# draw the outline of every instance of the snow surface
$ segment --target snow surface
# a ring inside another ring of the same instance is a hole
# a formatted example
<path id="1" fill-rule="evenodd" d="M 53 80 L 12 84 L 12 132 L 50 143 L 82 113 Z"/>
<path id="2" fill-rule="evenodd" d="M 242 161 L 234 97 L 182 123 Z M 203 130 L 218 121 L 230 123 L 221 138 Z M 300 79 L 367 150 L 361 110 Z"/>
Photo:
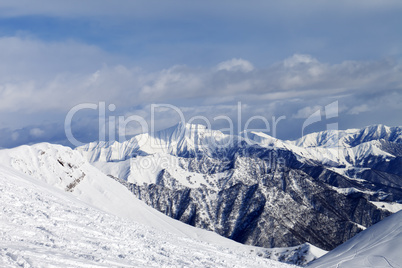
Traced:
<path id="1" fill-rule="evenodd" d="M 79 152 L 60 145 L 54 145 L 46 143 L 42 143 L 31 146 L 26 145 L 11 149 L 0 150 L 0 163 L 6 166 L 13 168 L 38 179 L 61 190 L 70 191 L 79 199 L 93 206 L 118 216 L 127 218 L 163 231 L 168 231 L 178 235 L 183 235 L 195 238 L 201 238 L 207 241 L 223 245 L 233 245 L 234 241 L 222 237 L 215 233 L 196 228 L 175 220 L 155 210 L 136 198 L 127 188 L 118 182 L 110 178 L 86 161 Z M 69 190 L 70 185 L 76 185 Z"/>
<path id="2" fill-rule="evenodd" d="M 363 267 L 367 268 L 372 267 L 402 267 L 402 211 L 401 211 L 388 217 L 376 224 L 368 228 L 343 244 L 331 251 L 327 254 L 308 265 L 308 267 L 325 268 L 337 267 L 338 268 L 349 268 Z"/>
<path id="3" fill-rule="evenodd" d="M 183 169 L 179 163 L 185 161 L 181 158 L 166 154 L 157 153 L 152 155 L 140 156 L 122 161 L 114 162 L 105 162 L 101 161 L 92 163 L 92 165 L 99 169 L 105 174 L 111 175 L 129 182 L 141 185 L 145 183 L 149 184 L 156 183 L 156 179 L 158 175 L 162 170 L 166 170 L 181 184 L 187 187 L 194 188 L 198 188 L 202 184 L 211 186 L 206 177 L 213 177 L 211 181 L 218 181 L 220 177 L 226 174 L 218 174 L 208 175 L 190 171 Z M 217 187 L 209 187 L 213 189 Z"/>
<path id="4" fill-rule="evenodd" d="M 15 169 L 32 176 L 56 188 L 66 191 L 68 185 L 75 181 L 74 175 L 80 177 L 84 174 L 83 178 L 78 182 L 70 193 L 75 196 L 80 200 L 92 206 L 120 217 L 126 218 L 162 231 L 167 231 L 176 235 L 190 237 L 223 246 L 232 246 L 234 245 L 242 247 L 243 245 L 221 236 L 216 233 L 196 228 L 171 218 L 150 207 L 138 199 L 123 185 L 107 176 L 90 164 L 84 160 L 80 153 L 64 146 L 45 143 L 29 146 L 22 146 L 12 149 L 0 150 L 0 162 L 4 165 Z"/>
<path id="5" fill-rule="evenodd" d="M 0 166 L 0 267 L 182 267 L 293 267 L 257 256 L 259 248 L 242 245 L 211 232 L 195 228 L 174 220 L 147 206 L 127 191 L 125 187 L 106 176 L 81 159 L 72 157 L 64 166 L 57 162 L 60 167 L 69 170 L 71 165 L 82 164 L 71 172 L 85 172 L 86 176 L 75 186 L 72 192 L 65 191 L 64 186 L 65 182 L 59 178 L 52 180 L 47 172 L 26 168 L 24 174 L 10 167 Z M 41 144 L 34 146 L 24 146 L 11 150 L 0 151 L 1 161 L 7 165 L 18 163 L 21 170 L 23 158 L 27 165 L 35 150 L 42 157 L 50 152 L 62 155 L 76 154 L 68 148 L 46 144 Z M 54 172 L 62 174 L 56 165 L 50 161 L 43 161 L 41 165 L 55 168 Z M 40 160 L 31 162 L 30 168 L 39 166 Z M 52 184 L 57 180 L 61 182 L 62 187 Z M 30 172 L 38 177 L 26 175 Z"/>
<path id="6" fill-rule="evenodd" d="M 0 167 L 0 222 L 1 228 L 0 235 L 0 267 L 190 267 L 292 267 L 284 264 L 255 256 L 249 252 L 226 248 L 149 227 L 105 212 L 88 205 L 78 200 L 72 195 L 40 182 L 33 178 L 4 167 Z"/>
<path id="7" fill-rule="evenodd" d="M 393 202 L 392 203 L 390 202 L 372 201 L 370 202 L 378 207 L 378 208 L 389 211 L 393 213 L 395 213 L 401 210 L 402 210 L 402 204 L 397 203 Z"/>

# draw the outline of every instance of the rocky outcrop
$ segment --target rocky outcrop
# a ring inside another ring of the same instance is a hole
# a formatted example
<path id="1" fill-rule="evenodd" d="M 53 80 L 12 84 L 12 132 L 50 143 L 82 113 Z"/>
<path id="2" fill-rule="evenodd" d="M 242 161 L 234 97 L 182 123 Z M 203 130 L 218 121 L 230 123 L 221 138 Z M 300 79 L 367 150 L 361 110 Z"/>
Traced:
<path id="1" fill-rule="evenodd" d="M 335 131 L 309 134 L 297 141 L 280 141 L 262 133 L 251 133 L 249 141 L 241 136 L 231 136 L 199 126 L 179 125 L 152 135 L 142 134 L 124 143 L 113 143 L 109 144 L 95 143 L 78 148 L 81 153 L 108 174 L 127 186 L 132 193 L 149 205 L 171 217 L 191 225 L 210 230 L 242 243 L 265 247 L 286 247 L 299 245 L 307 242 L 326 250 L 330 250 L 392 213 L 374 202 L 402 202 L 402 129 L 398 127 L 372 126 L 359 130 Z M 144 135 L 149 139 L 141 147 L 139 142 Z"/>
<path id="2" fill-rule="evenodd" d="M 338 181 L 342 181 L 342 186 L 358 186 L 338 174 L 339 179 L 327 181 L 321 178 L 331 172 L 321 166 L 321 172 L 315 173 L 313 167 L 308 167 L 299 162 L 291 152 L 277 150 L 269 152 L 264 148 L 253 148 L 251 156 L 243 155 L 244 151 L 240 150 L 229 163 L 222 163 L 223 169 L 204 169 L 204 163 L 217 162 L 206 157 L 199 159 L 187 157 L 181 166 L 192 172 L 202 172 L 206 175 L 211 175 L 215 171 L 223 172 L 218 181 L 195 188 L 185 186 L 167 170 L 160 170 L 155 183 L 139 185 L 122 181 L 137 197 L 153 207 L 169 216 L 194 226 L 210 230 L 241 243 L 265 247 L 283 247 L 294 246 L 307 242 L 324 249 L 329 250 L 344 242 L 366 227 L 372 225 L 391 214 L 374 206 L 365 195 L 359 192 L 346 195 L 336 191 L 330 183 L 339 186 Z"/>

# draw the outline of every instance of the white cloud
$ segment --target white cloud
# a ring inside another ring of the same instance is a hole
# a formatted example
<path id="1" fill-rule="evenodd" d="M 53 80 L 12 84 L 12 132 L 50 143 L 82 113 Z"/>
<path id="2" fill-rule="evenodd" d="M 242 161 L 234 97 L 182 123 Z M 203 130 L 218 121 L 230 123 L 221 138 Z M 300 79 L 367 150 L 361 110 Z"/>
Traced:
<path id="1" fill-rule="evenodd" d="M 18 37 L 0 38 L 0 56 L 3 60 L 0 64 L 0 112 L 15 112 L 24 111 L 28 113 L 50 110 L 65 112 L 78 103 L 104 101 L 115 104 L 119 108 L 158 102 L 167 102 L 184 103 L 190 100 L 198 105 L 206 100 L 217 104 L 236 99 L 253 102 L 298 99 L 307 101 L 349 94 L 349 95 L 380 92 L 379 88 L 383 89 L 391 88 L 400 90 L 402 85 L 402 68 L 397 63 L 390 61 L 375 61 L 369 62 L 347 61 L 332 65 L 321 62 L 309 55 L 294 55 L 280 63 L 264 69 L 255 68 L 250 62 L 243 59 L 232 59 L 218 64 L 216 68 L 193 68 L 186 66 L 176 66 L 156 72 L 148 72 L 137 67 L 114 63 L 119 61 L 98 48 L 74 42 L 49 43 L 37 40 Z M 293 111 L 296 117 L 302 116 L 302 111 Z M 357 101 L 357 106 L 362 105 Z M 215 100 L 211 101 L 211 95 Z"/>
<path id="2" fill-rule="evenodd" d="M 341 108 L 354 106 L 347 111 L 351 114 L 361 114 L 369 108 L 381 111 L 385 106 L 390 109 L 399 109 L 400 92 L 402 88 L 402 67 L 395 61 L 345 61 L 338 64 L 323 63 L 309 55 L 295 55 L 265 69 L 254 67 L 252 63 L 243 59 L 233 59 L 222 62 L 213 68 L 194 68 L 182 65 L 152 72 L 127 64 L 96 47 L 70 41 L 62 42 L 46 42 L 30 38 L 17 36 L 0 38 L 0 87 L 0 121 L 9 128 L 10 141 L 28 139 L 29 135 L 37 138 L 50 137 L 51 127 L 43 133 L 43 121 L 54 122 L 63 122 L 66 112 L 77 104 L 88 102 L 97 103 L 104 100 L 107 104 L 115 104 L 118 112 L 140 111 L 146 106 L 152 103 L 169 103 L 182 107 L 194 107 L 186 112 L 193 115 L 197 112 L 211 116 L 222 115 L 237 116 L 227 107 L 241 101 L 254 111 L 267 117 L 284 115 L 296 119 L 306 118 L 320 106 L 324 106 L 338 99 Z M 36 125 L 31 131 L 12 134 L 16 126 L 23 127 L 28 124 Z M 159 123 L 171 125 L 175 120 L 165 119 Z M 373 105 L 380 95 L 382 104 Z M 250 110 L 247 114 L 254 115 Z"/>
<path id="3" fill-rule="evenodd" d="M 361 113 L 364 112 L 370 111 L 370 109 L 368 105 L 366 104 L 361 104 L 363 105 L 356 106 L 352 108 L 348 111 L 348 114 L 356 115 Z"/>
<path id="4" fill-rule="evenodd" d="M 19 136 L 18 132 L 13 132 L 11 135 L 11 139 L 14 141 L 16 141 L 19 137 Z"/>
<path id="5" fill-rule="evenodd" d="M 196 99 L 200 101 L 211 96 L 221 100 L 236 99 L 259 100 L 277 100 L 289 98 L 314 99 L 347 93 L 352 94 L 365 91 L 377 92 L 377 87 L 385 88 L 402 84 L 401 67 L 395 63 L 386 61 L 370 62 L 356 62 L 349 61 L 334 65 L 324 64 L 309 55 L 296 55 L 266 69 L 255 69 L 251 63 L 242 59 L 234 59 L 220 63 L 215 69 L 196 69 L 185 66 L 176 66 L 157 72 L 147 72 L 138 68 L 115 64 L 103 64 L 101 60 L 92 60 L 96 57 L 107 60 L 112 58 L 98 48 L 75 43 L 46 43 L 35 40 L 15 38 L 0 39 L 0 55 L 6 59 L 0 63 L 0 93 L 0 110 L 9 112 L 22 111 L 32 112 L 53 109 L 65 111 L 78 103 L 106 101 L 122 106 L 138 105 L 155 102 L 174 101 L 189 99 Z M 11 51 L 10 46 L 15 46 L 15 52 L 7 56 L 5 51 Z M 71 56 L 74 50 L 80 51 L 75 58 Z M 53 59 L 58 53 L 62 54 L 57 61 Z M 23 57 L 18 54 L 25 50 Z M 10 64 L 14 69 L 10 71 Z"/>
<path id="6" fill-rule="evenodd" d="M 34 128 L 29 131 L 30 135 L 34 136 L 35 137 L 41 137 L 44 133 L 44 131 L 39 128 Z"/>
<path id="7" fill-rule="evenodd" d="M 241 59 L 231 59 L 231 60 L 219 63 L 217 66 L 217 70 L 219 71 L 224 70 L 234 72 L 240 71 L 241 72 L 246 72 L 244 73 L 250 72 L 254 70 L 254 66 L 248 61 Z"/>
<path id="8" fill-rule="evenodd" d="M 311 115 L 317 111 L 321 109 L 321 106 L 317 106 L 319 105 L 310 107 L 305 107 L 303 108 L 298 110 L 296 113 L 291 116 L 294 118 L 299 119 L 303 119 L 307 118 Z"/>
<path id="9" fill-rule="evenodd" d="M 314 58 L 310 55 L 300 54 L 294 54 L 292 57 L 285 59 L 283 63 L 285 68 L 293 68 L 300 65 L 307 64 L 317 64 L 318 62 L 318 60 Z"/>

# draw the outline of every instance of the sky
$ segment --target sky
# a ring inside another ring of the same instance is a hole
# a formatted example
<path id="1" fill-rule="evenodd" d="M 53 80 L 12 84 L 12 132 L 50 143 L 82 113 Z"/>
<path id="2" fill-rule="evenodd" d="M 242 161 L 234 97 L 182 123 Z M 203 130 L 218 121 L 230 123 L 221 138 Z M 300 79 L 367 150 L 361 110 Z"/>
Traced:
<path id="1" fill-rule="evenodd" d="M 97 0 L 77 1 L 23 0 L 19 1 L 3 0 L 0 4 L 0 147 L 6 148 L 40 142 L 59 143 L 73 147 L 77 145 L 66 137 L 66 128 L 79 143 L 101 140 L 126 139 L 135 134 L 150 130 L 152 123 L 156 130 L 172 126 L 182 120 L 201 123 L 208 119 L 213 129 L 228 129 L 232 119 L 235 132 L 250 128 L 260 129 L 270 135 L 283 139 L 295 139 L 306 133 L 325 130 L 329 124 L 338 124 L 339 129 L 358 128 L 374 124 L 402 126 L 402 0 L 313 1 L 225 0 L 219 1 L 151 0 L 115 1 Z M 317 111 L 321 118 L 303 128 L 307 119 Z M 337 107 L 336 117 L 326 115 L 326 106 Z M 141 127 L 141 118 L 145 121 L 148 128 Z"/>

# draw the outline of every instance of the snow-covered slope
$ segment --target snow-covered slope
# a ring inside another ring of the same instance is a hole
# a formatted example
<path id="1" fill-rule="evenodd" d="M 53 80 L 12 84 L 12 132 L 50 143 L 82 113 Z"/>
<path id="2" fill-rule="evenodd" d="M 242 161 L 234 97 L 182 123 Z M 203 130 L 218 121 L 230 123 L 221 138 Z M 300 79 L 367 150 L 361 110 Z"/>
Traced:
<path id="1" fill-rule="evenodd" d="M 291 267 L 288 265 L 258 257 L 253 252 L 234 248 L 224 247 L 153 228 L 103 211 L 78 200 L 70 193 L 57 189 L 38 180 L 6 167 L 0 166 L 0 267 L 190 267 Z M 110 189 L 105 188 L 104 193 L 110 193 Z M 169 218 L 164 225 L 169 226 Z M 142 218 L 140 213 L 136 218 Z M 141 213 L 146 211 L 136 210 Z M 140 202 L 136 204 L 141 207 Z"/>
<path id="2" fill-rule="evenodd" d="M 189 237 L 221 245 L 242 245 L 220 236 L 215 233 L 192 227 L 181 222 L 174 220 L 150 207 L 143 202 L 139 200 L 121 184 L 114 180 L 108 177 L 83 159 L 79 152 L 74 151 L 67 147 L 45 143 L 29 146 L 22 146 L 12 149 L 0 150 L 0 163 L 13 168 L 38 179 L 52 186 L 61 190 L 70 192 L 80 200 L 95 207 L 113 214 L 117 216 L 129 219 L 162 231 L 167 231 L 177 235 Z"/>
<path id="3" fill-rule="evenodd" d="M 373 267 L 402 267 L 402 211 L 397 213 L 390 216 L 360 233 L 345 243 L 341 245 L 322 257 L 311 263 L 308 267 L 323 268 L 329 268 L 333 267 L 340 268 L 353 268 L 362 267 L 366 268 Z"/>

